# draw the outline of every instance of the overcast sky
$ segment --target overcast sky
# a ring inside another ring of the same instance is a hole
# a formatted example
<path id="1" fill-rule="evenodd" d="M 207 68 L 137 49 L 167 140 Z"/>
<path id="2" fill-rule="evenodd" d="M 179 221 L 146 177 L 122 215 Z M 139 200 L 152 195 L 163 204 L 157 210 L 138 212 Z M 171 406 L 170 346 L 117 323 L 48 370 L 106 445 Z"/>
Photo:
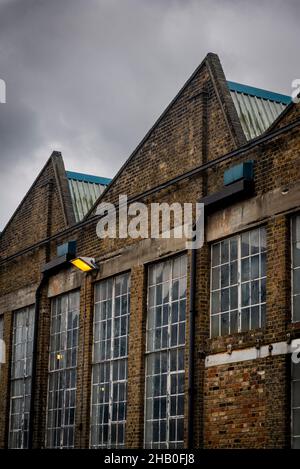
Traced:
<path id="1" fill-rule="evenodd" d="M 218 53 L 228 79 L 284 93 L 290 94 L 292 79 L 300 77 L 299 56 L 299 32 L 300 0 L 40 0 L 0 0 L 0 79 L 5 80 L 7 88 L 7 104 L 0 104 L 0 230 L 3 228 L 53 150 L 62 151 L 66 169 L 109 177 L 113 176 L 182 85 L 208 52 Z"/>

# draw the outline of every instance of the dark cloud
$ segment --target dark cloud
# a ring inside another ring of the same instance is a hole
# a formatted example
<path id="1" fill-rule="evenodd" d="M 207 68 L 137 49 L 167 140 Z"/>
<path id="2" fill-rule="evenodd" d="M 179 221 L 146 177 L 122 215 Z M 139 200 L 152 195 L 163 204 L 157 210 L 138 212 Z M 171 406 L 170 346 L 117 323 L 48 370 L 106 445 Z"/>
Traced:
<path id="1" fill-rule="evenodd" d="M 0 178 L 0 229 L 3 227 L 53 149 L 61 150 L 68 169 L 108 176 L 112 176 L 208 51 L 218 52 L 229 79 L 288 93 L 292 79 L 298 77 L 300 73 L 296 58 L 299 33 L 300 1 L 255 0 L 251 2 L 227 0 L 5 0 L 0 0 L 0 77 L 7 83 L 7 104 L 0 104 Z"/>

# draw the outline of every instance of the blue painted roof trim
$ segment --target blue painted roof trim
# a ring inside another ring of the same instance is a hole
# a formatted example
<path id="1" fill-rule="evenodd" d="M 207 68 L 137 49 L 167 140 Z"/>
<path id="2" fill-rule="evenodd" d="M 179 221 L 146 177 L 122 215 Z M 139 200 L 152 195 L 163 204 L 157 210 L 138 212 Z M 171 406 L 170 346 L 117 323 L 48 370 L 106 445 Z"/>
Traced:
<path id="1" fill-rule="evenodd" d="M 238 83 L 230 81 L 226 81 L 230 90 L 230 91 L 234 91 L 238 93 L 242 93 L 254 96 L 260 98 L 277 102 L 285 104 L 289 104 L 291 101 L 291 97 L 286 95 L 269 91 Z"/>
<path id="2" fill-rule="evenodd" d="M 67 178 L 79 181 L 88 182 L 96 184 L 107 185 L 111 182 L 111 179 L 103 177 L 99 177 L 97 176 L 84 174 L 70 171 L 66 171 Z"/>

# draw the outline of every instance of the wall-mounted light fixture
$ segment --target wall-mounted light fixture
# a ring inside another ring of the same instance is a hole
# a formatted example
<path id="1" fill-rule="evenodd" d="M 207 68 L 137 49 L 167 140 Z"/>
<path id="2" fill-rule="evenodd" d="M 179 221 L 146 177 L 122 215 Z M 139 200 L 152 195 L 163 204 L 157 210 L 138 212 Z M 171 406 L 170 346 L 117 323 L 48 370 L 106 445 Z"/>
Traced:
<path id="1" fill-rule="evenodd" d="M 90 257 L 78 257 L 70 261 L 75 267 L 82 271 L 87 272 L 93 270 L 95 270 L 99 268 L 95 261 L 95 259 Z"/>

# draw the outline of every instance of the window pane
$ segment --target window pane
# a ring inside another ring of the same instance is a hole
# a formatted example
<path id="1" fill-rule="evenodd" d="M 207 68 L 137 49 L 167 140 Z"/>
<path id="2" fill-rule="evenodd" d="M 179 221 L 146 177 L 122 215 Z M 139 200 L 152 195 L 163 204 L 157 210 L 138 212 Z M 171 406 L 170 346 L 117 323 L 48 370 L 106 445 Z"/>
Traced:
<path id="1" fill-rule="evenodd" d="M 230 284 L 233 285 L 237 283 L 237 275 L 238 269 L 237 271 L 238 263 L 236 262 L 232 262 L 230 265 Z"/>
<path id="2" fill-rule="evenodd" d="M 212 250 L 212 266 L 218 266 L 220 263 L 220 244 L 215 244 L 217 245 L 213 245 Z"/>
<path id="3" fill-rule="evenodd" d="M 293 427 L 293 431 L 294 435 L 300 436 L 300 409 L 295 409 L 293 413 L 293 421 L 292 423 Z"/>
<path id="4" fill-rule="evenodd" d="M 229 314 L 227 313 L 221 315 L 221 335 L 225 335 L 229 333 Z"/>
<path id="5" fill-rule="evenodd" d="M 211 300 L 212 298 L 212 314 L 214 314 L 220 312 L 220 292 L 218 291 L 214 292 L 212 294 Z"/>
<path id="6" fill-rule="evenodd" d="M 296 269 L 294 270 L 293 281 L 293 294 L 295 295 L 300 294 L 300 269 Z"/>
<path id="7" fill-rule="evenodd" d="M 241 255 L 242 257 L 249 256 L 249 233 L 247 232 L 248 233 L 243 233 L 241 236 Z"/>
<path id="8" fill-rule="evenodd" d="M 214 316 L 212 316 L 211 321 L 211 335 L 212 337 L 216 337 L 220 335 L 219 328 L 219 324 L 220 316 L 218 315 Z"/>
<path id="9" fill-rule="evenodd" d="M 251 251 L 251 255 L 257 254 L 259 251 L 259 230 L 254 230 L 250 232 L 250 239 Z"/>
<path id="10" fill-rule="evenodd" d="M 298 381 L 294 381 L 292 384 L 293 406 L 296 407 L 300 407 L 300 380 Z"/>
<path id="11" fill-rule="evenodd" d="M 250 312 L 249 308 L 245 308 L 247 309 L 243 309 L 241 313 L 241 331 L 245 331 L 249 330 L 250 326 L 249 319 L 250 319 L 250 315 L 249 312 Z"/>
<path id="12" fill-rule="evenodd" d="M 4 338 L 4 319 L 3 315 L 1 316 L 0 317 L 0 340 L 3 340 Z M 1 361 L 0 359 L 0 383 L 1 381 Z M 3 354 L 6 352 L 2 349 L 1 351 L 0 349 L 0 355 L 1 353 Z M 0 347 L 4 347 L 4 344 L 0 345 Z M 2 358 L 1 356 L 0 358 Z"/>
<path id="13" fill-rule="evenodd" d="M 226 264 L 221 266 L 221 288 L 223 288 L 229 285 L 229 264 Z"/>
<path id="14" fill-rule="evenodd" d="M 300 295 L 296 296 L 294 296 L 293 301 L 293 321 L 300 321 Z"/>
<path id="15" fill-rule="evenodd" d="M 238 332 L 238 311 L 232 311 L 230 314 L 230 333 L 232 334 Z"/>
<path id="16" fill-rule="evenodd" d="M 225 241 L 221 242 L 221 262 L 222 264 L 228 262 L 229 260 L 229 241 L 227 240 L 223 240 Z"/>
<path id="17" fill-rule="evenodd" d="M 296 267 L 300 267 L 300 242 L 298 242 L 293 244 L 293 266 Z"/>
<path id="18" fill-rule="evenodd" d="M 259 314 L 259 308 L 258 306 L 251 309 L 251 329 L 255 329 L 260 327 Z"/>
<path id="19" fill-rule="evenodd" d="M 230 241 L 230 260 L 233 261 L 237 259 L 238 253 L 238 238 L 231 238 Z"/>

